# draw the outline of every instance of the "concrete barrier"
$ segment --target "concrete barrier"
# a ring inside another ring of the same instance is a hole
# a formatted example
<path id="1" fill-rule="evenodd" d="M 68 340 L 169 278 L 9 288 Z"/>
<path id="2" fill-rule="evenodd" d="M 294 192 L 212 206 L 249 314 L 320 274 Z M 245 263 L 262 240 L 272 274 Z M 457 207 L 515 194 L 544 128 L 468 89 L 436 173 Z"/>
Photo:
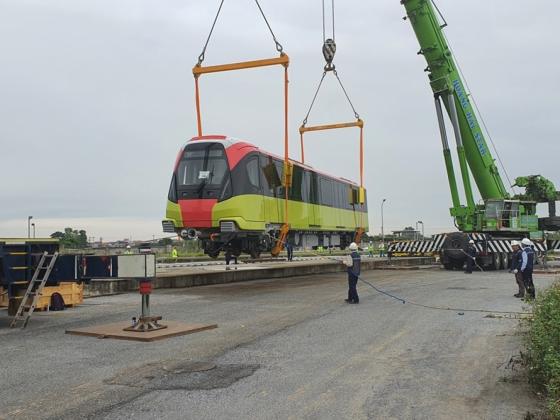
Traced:
<path id="1" fill-rule="evenodd" d="M 199 268 L 193 268 L 179 269 L 173 272 L 159 273 L 153 282 L 153 287 L 157 289 L 164 288 L 181 288 L 257 280 L 303 276 L 342 272 L 346 272 L 346 268 L 341 262 L 326 259 L 318 260 L 275 264 L 270 266 L 256 266 L 252 268 L 246 268 L 235 270 L 233 265 L 229 271 L 222 265 L 217 271 L 210 271 Z M 102 279 L 100 280 L 93 280 L 84 288 L 84 296 L 90 297 L 128 292 L 138 290 L 138 281 L 131 279 Z M 363 258 L 362 263 L 362 271 L 378 269 L 411 269 L 434 264 L 435 260 L 431 257 L 411 257 L 388 260 L 384 259 L 375 259 Z"/>

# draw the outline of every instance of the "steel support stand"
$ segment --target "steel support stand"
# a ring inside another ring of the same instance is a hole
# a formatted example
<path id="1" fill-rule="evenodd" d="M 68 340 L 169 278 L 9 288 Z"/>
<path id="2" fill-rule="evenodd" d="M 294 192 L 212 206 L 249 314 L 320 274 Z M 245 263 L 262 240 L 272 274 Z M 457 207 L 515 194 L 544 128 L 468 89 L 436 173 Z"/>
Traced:
<path id="1" fill-rule="evenodd" d="M 159 321 L 163 318 L 160 316 L 151 316 L 150 311 L 150 296 L 152 289 L 152 285 L 151 280 L 145 279 L 140 282 L 139 289 L 141 296 L 141 317 L 137 320 L 133 320 L 133 325 L 123 329 L 124 331 L 143 332 L 149 332 L 167 328 L 166 325 L 159 324 Z"/>

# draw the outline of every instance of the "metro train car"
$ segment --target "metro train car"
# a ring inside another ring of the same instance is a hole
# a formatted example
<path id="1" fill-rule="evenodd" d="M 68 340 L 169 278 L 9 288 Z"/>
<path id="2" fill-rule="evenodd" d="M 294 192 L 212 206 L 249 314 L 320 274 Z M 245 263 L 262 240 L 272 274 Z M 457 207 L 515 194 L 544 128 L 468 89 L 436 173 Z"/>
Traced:
<path id="1" fill-rule="evenodd" d="M 282 182 L 283 176 L 284 160 L 249 143 L 224 136 L 200 136 L 192 139 L 180 150 L 176 160 L 168 196 L 166 216 L 162 223 L 164 232 L 176 233 L 184 239 L 200 239 L 206 254 L 213 258 L 217 258 L 220 252 L 228 252 L 237 256 L 244 252 L 256 258 L 263 252 L 272 251 L 284 222 L 285 202 L 285 190 Z M 292 245 L 314 249 L 320 246 L 345 248 L 353 241 L 357 233 L 368 230 L 367 202 L 365 192 L 360 198 L 359 187 L 356 183 L 319 172 L 308 166 L 292 160 L 293 165 L 292 184 L 288 191 L 288 221 L 290 228 L 288 239 Z"/>

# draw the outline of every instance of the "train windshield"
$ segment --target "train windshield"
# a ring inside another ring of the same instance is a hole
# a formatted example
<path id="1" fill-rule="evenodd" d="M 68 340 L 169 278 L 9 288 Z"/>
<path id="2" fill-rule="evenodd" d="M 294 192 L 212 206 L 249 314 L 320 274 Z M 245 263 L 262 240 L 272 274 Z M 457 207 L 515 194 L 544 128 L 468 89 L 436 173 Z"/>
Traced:
<path id="1" fill-rule="evenodd" d="M 178 187 L 193 187 L 198 188 L 202 187 L 221 186 L 228 174 L 228 166 L 223 146 L 215 143 L 207 143 L 198 145 L 189 145 L 186 149 L 183 157 L 179 164 L 177 175 Z"/>
<path id="2" fill-rule="evenodd" d="M 179 199 L 201 199 L 203 198 L 223 200 L 229 198 L 232 190 L 231 183 L 231 178 L 226 155 L 224 147 L 218 143 L 201 143 L 195 144 L 189 144 L 186 148 L 180 161 L 174 178 L 177 194 Z"/>

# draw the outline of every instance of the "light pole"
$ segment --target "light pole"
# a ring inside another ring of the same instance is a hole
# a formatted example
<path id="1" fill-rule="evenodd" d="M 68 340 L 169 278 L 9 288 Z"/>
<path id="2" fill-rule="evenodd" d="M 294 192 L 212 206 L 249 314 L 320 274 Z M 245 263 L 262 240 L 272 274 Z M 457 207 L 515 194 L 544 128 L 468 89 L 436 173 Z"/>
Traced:
<path id="1" fill-rule="evenodd" d="M 31 225 L 33 229 L 33 238 L 36 238 L 36 227 L 35 223 L 32 223 Z"/>
<path id="2" fill-rule="evenodd" d="M 381 232 L 382 242 L 384 245 L 384 214 L 383 212 L 384 208 L 384 204 L 387 200 L 385 197 L 382 201 L 381 206 Z"/>
<path id="3" fill-rule="evenodd" d="M 33 216 L 28 216 L 27 220 L 28 228 L 28 238 L 31 238 L 31 218 L 32 220 Z"/>
<path id="4" fill-rule="evenodd" d="M 420 224 L 422 225 L 422 239 L 424 239 L 424 225 L 423 221 L 418 221 L 417 223 L 417 227 L 419 223 Z M 418 231 L 418 226 L 417 229 Z"/>

